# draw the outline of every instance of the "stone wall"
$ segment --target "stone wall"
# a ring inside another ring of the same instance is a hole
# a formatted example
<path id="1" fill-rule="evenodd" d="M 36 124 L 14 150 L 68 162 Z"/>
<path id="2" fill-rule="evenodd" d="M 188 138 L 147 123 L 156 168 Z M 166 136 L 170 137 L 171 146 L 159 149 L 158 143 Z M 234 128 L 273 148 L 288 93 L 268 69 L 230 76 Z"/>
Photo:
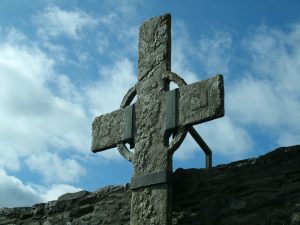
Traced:
<path id="1" fill-rule="evenodd" d="M 66 194 L 59 197 L 57 201 L 52 201 L 45 204 L 44 203 L 35 205 L 30 207 L 11 208 L 13 209 L 6 208 L 0 209 L 0 224 L 3 225 L 77 225 L 122 225 L 129 224 L 130 214 L 130 204 L 131 195 L 129 185 L 123 186 L 113 186 L 104 188 L 91 193 L 89 192 L 83 191 L 73 194 Z"/>
<path id="2" fill-rule="evenodd" d="M 178 169 L 175 173 L 173 221 L 173 225 L 275 225 L 300 225 L 300 145 L 278 149 L 258 158 L 243 160 L 224 165 L 220 165 L 210 169 Z M 6 208 L 0 209 L 0 225 L 16 224 L 31 225 L 112 225 L 129 225 L 130 211 L 130 200 L 131 196 L 129 185 L 121 186 L 113 186 L 104 188 L 92 193 L 84 191 L 73 194 L 65 194 L 56 201 L 49 202 L 45 204 L 38 204 L 31 207 L 14 208 L 10 209 Z"/>
<path id="3" fill-rule="evenodd" d="M 285 148 L 280 148 L 261 157 L 252 159 L 238 161 L 225 165 L 218 166 L 208 170 L 203 170 L 193 169 L 176 171 L 177 184 L 175 185 L 174 206 L 174 224 L 187 225 L 187 224 L 196 225 L 275 225 L 300 224 L 300 146 Z"/>

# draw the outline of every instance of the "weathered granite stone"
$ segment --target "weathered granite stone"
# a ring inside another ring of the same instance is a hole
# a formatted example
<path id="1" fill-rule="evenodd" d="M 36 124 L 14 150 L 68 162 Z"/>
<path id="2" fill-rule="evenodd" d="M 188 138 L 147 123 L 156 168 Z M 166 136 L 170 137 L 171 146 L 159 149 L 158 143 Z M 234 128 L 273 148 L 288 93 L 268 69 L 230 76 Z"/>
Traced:
<path id="1" fill-rule="evenodd" d="M 92 125 L 93 136 L 92 145 L 92 150 L 95 152 L 104 150 L 109 148 L 114 147 L 119 143 L 122 142 L 123 138 L 122 134 L 124 127 L 124 109 L 120 109 L 111 113 L 102 115 L 95 118 Z"/>
<path id="2" fill-rule="evenodd" d="M 192 125 L 218 118 L 224 115 L 224 88 L 222 74 L 206 80 L 188 85 L 176 74 L 171 71 L 171 15 L 167 14 L 150 19 L 140 26 L 139 41 L 138 82 L 125 96 L 120 109 L 96 118 L 93 123 L 93 130 L 92 151 L 95 152 L 118 146 L 120 154 L 133 163 L 134 168 L 132 181 L 131 218 L 130 225 L 171 225 L 172 207 L 172 185 L 169 178 L 172 173 L 172 155 L 182 142 L 188 131 L 192 129 Z M 177 83 L 180 88 L 174 92 L 169 92 L 169 85 L 171 81 Z M 134 153 L 127 149 L 125 143 L 135 148 Z M 131 101 L 137 95 L 137 102 L 130 107 Z M 169 137 L 173 133 L 175 137 L 169 144 Z M 201 136 L 191 135 L 199 138 Z M 210 159 L 208 165 L 210 166 Z"/>
<path id="3" fill-rule="evenodd" d="M 84 197 L 90 193 L 86 191 L 78 191 L 80 192 L 72 193 L 67 193 L 59 197 L 57 201 L 59 202 L 60 201 L 67 201 L 75 199 L 78 199 Z"/>
<path id="4" fill-rule="evenodd" d="M 175 183 L 174 188 L 173 213 L 172 220 L 174 225 L 255 225 L 300 225 L 300 145 L 278 149 L 258 158 L 242 160 L 225 165 L 221 165 L 208 169 L 179 169 L 175 171 L 174 176 Z M 60 202 L 65 202 L 65 211 L 55 210 L 58 200 L 45 204 L 37 204 L 32 207 L 4 208 L 0 209 L 0 225 L 67 225 L 129 225 L 130 215 L 130 204 L 131 192 L 128 185 L 123 186 L 110 186 L 85 195 L 81 192 L 77 194 L 65 195 L 63 196 L 80 196 L 76 198 L 69 198 Z M 50 210 L 45 210 L 46 207 L 54 210 L 49 214 Z M 147 216 L 147 211 L 142 215 Z"/>
<path id="5" fill-rule="evenodd" d="M 167 153 L 164 139 L 165 115 L 165 106 L 162 102 L 162 96 L 166 89 L 166 84 L 162 80 L 161 75 L 166 71 L 170 71 L 171 61 L 170 62 L 171 28 L 171 16 L 168 14 L 163 16 L 154 18 L 142 24 L 140 30 L 138 72 L 138 79 L 137 92 L 138 98 L 136 104 L 136 124 L 135 147 L 135 152 L 133 161 L 134 171 L 134 176 L 144 175 L 155 172 L 170 170 L 170 158 Z M 168 204 L 170 196 L 169 187 L 168 183 L 155 186 L 137 189 L 132 192 L 132 201 L 131 224 L 134 225 L 140 224 L 163 225 L 169 224 L 171 217 L 171 212 Z"/>
<path id="6" fill-rule="evenodd" d="M 256 159 L 242 160 L 225 165 L 221 165 L 208 170 L 198 170 L 194 169 L 184 170 L 178 170 L 175 172 L 177 181 L 174 192 L 177 193 L 174 200 L 175 204 L 174 209 L 174 213 L 180 218 L 176 224 L 186 224 L 190 219 L 190 215 L 193 214 L 202 222 L 192 224 L 219 225 L 225 224 L 236 225 L 244 224 L 253 225 L 292 224 L 293 213 L 296 205 L 300 198 L 300 145 L 287 148 L 280 148 L 274 151 Z"/>
<path id="7" fill-rule="evenodd" d="M 203 81 L 197 82 L 180 88 L 179 107 L 179 124 L 183 126 L 193 125 L 213 119 L 218 118 L 224 116 L 224 89 L 223 78 L 221 74 Z"/>

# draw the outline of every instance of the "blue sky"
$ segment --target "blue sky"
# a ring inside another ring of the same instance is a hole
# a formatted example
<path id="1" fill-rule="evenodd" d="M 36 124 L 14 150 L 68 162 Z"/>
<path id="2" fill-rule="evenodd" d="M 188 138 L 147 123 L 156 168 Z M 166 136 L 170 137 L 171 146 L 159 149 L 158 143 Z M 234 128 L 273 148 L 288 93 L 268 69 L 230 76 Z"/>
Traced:
<path id="1" fill-rule="evenodd" d="M 172 14 L 172 70 L 191 83 L 220 73 L 224 75 L 225 83 L 225 117 L 195 127 L 213 150 L 213 164 L 217 165 L 244 158 L 256 157 L 278 147 L 299 144 L 300 136 L 300 88 L 300 2 L 295 0 L 233 1 L 192 0 L 188 1 L 129 0 L 101 1 L 92 0 L 80 1 L 49 0 L 31 1 L 1 0 L 0 5 L 0 192 L 0 207 L 8 207 L 30 205 L 55 199 L 63 193 L 77 191 L 82 189 L 93 191 L 103 186 L 129 183 L 132 171 L 131 164 L 121 157 L 115 148 L 95 155 L 90 151 L 91 139 L 91 124 L 95 116 L 118 109 L 124 94 L 137 82 L 137 61 L 138 31 L 140 24 L 152 17 L 168 12 Z M 179 167 L 188 168 L 199 168 L 204 167 L 203 153 L 188 135 L 186 139 L 174 156 L 174 170 Z"/>

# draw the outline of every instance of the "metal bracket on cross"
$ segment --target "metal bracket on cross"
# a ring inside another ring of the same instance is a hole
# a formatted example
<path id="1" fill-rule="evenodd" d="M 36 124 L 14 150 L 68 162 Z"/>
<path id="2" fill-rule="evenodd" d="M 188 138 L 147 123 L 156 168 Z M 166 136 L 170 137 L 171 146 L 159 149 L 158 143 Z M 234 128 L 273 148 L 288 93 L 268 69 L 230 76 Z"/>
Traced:
<path id="1" fill-rule="evenodd" d="M 131 190 L 132 190 L 143 187 L 148 187 L 153 185 L 166 184 L 171 184 L 173 181 L 171 172 L 163 171 L 159 171 L 161 172 L 152 173 L 145 175 L 140 176 L 136 176 L 131 179 L 131 183 L 130 186 Z"/>

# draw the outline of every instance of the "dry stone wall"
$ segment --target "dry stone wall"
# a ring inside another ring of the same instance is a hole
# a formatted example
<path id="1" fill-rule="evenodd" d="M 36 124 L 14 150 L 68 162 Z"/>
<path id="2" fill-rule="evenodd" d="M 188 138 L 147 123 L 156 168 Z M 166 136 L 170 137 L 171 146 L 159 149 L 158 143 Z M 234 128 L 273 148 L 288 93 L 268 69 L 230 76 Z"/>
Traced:
<path id="1" fill-rule="evenodd" d="M 278 149 L 258 158 L 243 160 L 224 165 L 220 165 L 210 169 L 178 169 L 175 173 L 175 179 L 173 201 L 173 225 L 275 225 L 300 225 L 300 145 Z M 115 186 L 107 187 L 91 193 L 84 191 L 73 194 L 65 194 L 56 201 L 35 205 L 31 207 L 9 208 L 0 208 L 0 225 L 88 225 L 129 225 L 131 192 L 128 184 L 123 186 Z"/>
<path id="2" fill-rule="evenodd" d="M 130 204 L 131 195 L 129 185 L 123 186 L 113 186 L 104 188 L 91 193 L 84 191 L 72 194 L 66 194 L 58 198 L 58 200 L 49 202 L 45 204 L 37 204 L 31 207 L 10 208 L 4 208 L 0 209 L 0 224 L 3 225 L 123 225 L 127 225 L 130 218 Z"/>
<path id="3" fill-rule="evenodd" d="M 234 162 L 227 165 L 221 165 L 208 170 L 199 170 L 195 169 L 183 170 L 176 170 L 176 176 L 177 182 L 175 186 L 174 205 L 174 224 L 187 225 L 295 225 L 300 225 L 300 145 L 287 148 L 280 148 L 261 157 Z"/>

